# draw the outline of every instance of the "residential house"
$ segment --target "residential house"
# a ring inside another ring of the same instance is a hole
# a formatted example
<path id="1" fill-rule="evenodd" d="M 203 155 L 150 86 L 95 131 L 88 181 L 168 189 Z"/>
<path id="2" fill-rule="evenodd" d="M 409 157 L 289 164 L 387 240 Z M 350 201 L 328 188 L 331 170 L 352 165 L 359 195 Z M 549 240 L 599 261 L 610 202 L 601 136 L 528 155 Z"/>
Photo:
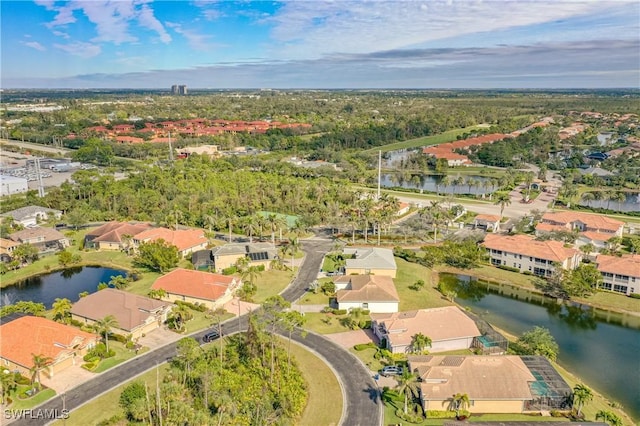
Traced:
<path id="1" fill-rule="evenodd" d="M 371 274 L 388 276 L 392 278 L 396 277 L 397 266 L 394 258 L 392 250 L 383 248 L 345 248 L 343 251 L 346 257 L 345 274 L 350 275 L 354 274 L 359 275 L 366 275 Z"/>
<path id="2" fill-rule="evenodd" d="M 497 215 L 480 214 L 475 217 L 474 222 L 474 228 L 483 230 L 487 232 L 499 232 L 500 228 L 501 216 Z"/>
<path id="3" fill-rule="evenodd" d="M 582 258 L 581 253 L 576 249 L 565 247 L 562 242 L 550 240 L 544 241 L 537 241 L 531 236 L 519 234 L 511 235 L 487 234 L 483 243 L 489 253 L 492 265 L 499 266 L 504 266 L 517 269 L 521 272 L 529 272 L 535 275 L 546 277 L 550 276 L 555 270 L 555 265 L 560 265 L 563 269 L 572 270 L 579 266 Z"/>
<path id="4" fill-rule="evenodd" d="M 567 211 L 559 212 L 548 212 L 543 215 L 536 229 L 536 233 L 540 233 L 550 232 L 556 230 L 573 231 L 584 232 L 588 231 L 609 234 L 611 238 L 615 236 L 622 237 L 624 226 L 624 222 L 601 215 Z"/>
<path id="5" fill-rule="evenodd" d="M 70 366 L 79 364 L 83 362 L 82 358 L 99 340 L 99 335 L 82 331 L 77 328 L 52 321 L 43 317 L 27 316 L 18 316 L 11 320 L 5 317 L 0 327 L 0 365 L 5 369 L 11 371 L 17 371 L 26 376 L 30 376 L 30 370 L 33 366 L 33 356 L 37 355 L 51 358 L 52 362 L 43 370 L 44 374 L 51 378 L 57 373 Z"/>
<path id="6" fill-rule="evenodd" d="M 10 262 L 13 258 L 13 251 L 16 247 L 20 245 L 20 244 L 12 240 L 0 238 L 0 262 Z"/>
<path id="7" fill-rule="evenodd" d="M 454 394 L 466 394 L 469 399 L 468 411 L 475 414 L 484 413 L 529 413 L 545 411 L 552 409 L 571 409 L 571 389 L 545 357 L 533 356 L 524 357 L 509 355 L 497 356 L 491 355 L 453 356 L 423 355 L 415 356 L 409 355 L 408 360 L 410 371 L 418 373 L 421 402 L 424 410 L 447 410 L 450 406 Z"/>
<path id="8" fill-rule="evenodd" d="M 623 293 L 629 296 L 636 293 L 640 293 L 640 255 L 636 254 L 619 256 L 598 255 L 596 260 L 598 270 L 601 272 L 603 281 L 599 287 L 608 290 Z"/>
<path id="9" fill-rule="evenodd" d="M 151 225 L 144 223 L 132 223 L 112 221 L 105 224 L 95 229 L 88 232 L 85 237 L 84 248 L 93 248 L 101 250 L 125 250 L 129 248 L 133 248 L 133 244 L 132 240 L 134 236 L 146 230 L 151 228 Z"/>
<path id="10" fill-rule="evenodd" d="M 232 276 L 227 276 L 218 274 L 179 268 L 157 279 L 151 287 L 156 290 L 163 289 L 168 295 L 164 298 L 172 302 L 179 301 L 194 303 L 204 304 L 210 309 L 216 309 L 231 299 L 234 291 L 241 283 L 239 279 Z"/>
<path id="11" fill-rule="evenodd" d="M 181 257 L 184 257 L 196 251 L 205 249 L 208 243 L 207 239 L 204 235 L 203 229 L 172 230 L 167 228 L 160 227 L 158 228 L 150 228 L 139 233 L 133 236 L 134 247 L 138 247 L 142 242 L 148 242 L 157 241 L 161 239 L 167 243 L 176 247 Z"/>
<path id="12" fill-rule="evenodd" d="M 398 207 L 398 209 L 396 213 L 396 216 L 402 216 L 406 214 L 410 211 L 411 206 L 409 203 L 403 202 L 399 202 Z"/>
<path id="13" fill-rule="evenodd" d="M 116 333 L 124 336 L 131 335 L 133 339 L 137 339 L 161 326 L 166 320 L 171 307 L 171 303 L 142 296 L 116 289 L 107 288 L 81 298 L 74 304 L 71 310 L 72 319 L 91 325 L 109 315 L 114 315 L 118 325 L 111 329 Z"/>
<path id="14" fill-rule="evenodd" d="M 398 311 L 399 297 L 392 278 L 385 275 L 345 275 L 336 279 L 334 282 L 336 286 L 336 298 L 339 309 L 349 310 L 355 308 L 360 308 L 368 310 L 373 313 L 389 313 Z"/>
<path id="15" fill-rule="evenodd" d="M 23 226 L 28 227 L 37 226 L 38 223 L 52 219 L 60 219 L 62 215 L 62 211 L 39 206 L 31 205 L 4 213 L 0 217 L 11 217 L 15 223 L 21 224 Z"/>
<path id="16" fill-rule="evenodd" d="M 30 244 L 37 248 L 39 252 L 44 252 L 62 250 L 70 245 L 69 239 L 57 230 L 51 228 L 39 227 L 32 227 L 15 232 L 9 235 L 10 239 L 21 244 Z"/>
<path id="17" fill-rule="evenodd" d="M 220 272 L 227 268 L 237 264 L 238 260 L 246 258 L 251 266 L 258 266 L 263 265 L 266 270 L 270 269 L 271 262 L 278 257 L 278 252 L 276 248 L 273 244 L 265 242 L 258 242 L 256 243 L 235 243 L 227 244 L 213 248 L 211 251 L 214 271 Z"/>
<path id="18" fill-rule="evenodd" d="M 213 256 L 211 250 L 201 250 L 192 252 L 191 261 L 195 269 L 200 270 L 213 270 L 214 266 Z"/>
<path id="19" fill-rule="evenodd" d="M 394 353 L 404 353 L 410 351 L 413 336 L 420 333 L 431 339 L 431 347 L 427 348 L 429 352 L 438 352 L 465 349 L 471 348 L 475 338 L 481 336 L 481 333 L 473 320 L 457 307 L 452 306 L 438 308 L 417 310 L 405 312 L 371 314 L 372 322 L 372 330 L 379 339 L 386 342 L 386 347 Z"/>

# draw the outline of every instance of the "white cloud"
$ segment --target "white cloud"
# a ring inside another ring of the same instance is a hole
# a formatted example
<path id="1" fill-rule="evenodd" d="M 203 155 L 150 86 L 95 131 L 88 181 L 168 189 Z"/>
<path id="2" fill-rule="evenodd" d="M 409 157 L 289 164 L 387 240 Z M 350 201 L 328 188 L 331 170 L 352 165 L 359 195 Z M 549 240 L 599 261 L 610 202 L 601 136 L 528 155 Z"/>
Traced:
<path id="1" fill-rule="evenodd" d="M 511 28 L 554 22 L 601 11 L 612 5 L 634 4 L 629 2 L 561 1 L 521 1 L 479 2 L 463 1 L 450 3 L 439 1 L 422 2 L 410 1 L 337 1 L 333 2 L 319 1 L 290 1 L 264 22 L 274 25 L 271 35 L 277 43 L 270 52 L 271 56 L 295 58 L 317 58 L 333 52 L 359 53 L 424 46 L 433 41 L 465 35 L 503 30 Z"/>
<path id="2" fill-rule="evenodd" d="M 138 18 L 141 26 L 148 28 L 158 33 L 161 41 L 165 44 L 171 42 L 171 37 L 160 22 L 154 15 L 153 11 L 148 5 L 143 5 L 139 13 Z"/>
<path id="3" fill-rule="evenodd" d="M 55 47 L 68 53 L 73 55 L 78 56 L 85 58 L 89 58 L 97 56 L 101 53 L 101 47 L 95 44 L 82 42 L 73 42 L 75 43 L 64 44 L 54 44 L 54 48 Z"/>
<path id="4" fill-rule="evenodd" d="M 34 49 L 40 51 L 45 51 L 46 49 L 45 47 L 38 42 L 34 41 L 29 41 L 31 42 L 21 42 L 22 44 L 26 46 Z"/>
<path id="5" fill-rule="evenodd" d="M 137 37 L 131 34 L 130 27 L 135 24 L 156 32 L 163 43 L 169 43 L 172 39 L 155 15 L 148 0 L 120 0 L 116 1 L 104 0 L 73 0 L 60 6 L 53 2 L 40 0 L 36 3 L 58 13 L 53 20 L 45 25 L 50 28 L 55 28 L 72 24 L 76 22 L 74 12 L 78 11 L 84 14 L 90 22 L 94 24 L 97 35 L 91 41 L 98 42 L 107 42 L 118 44 L 138 41 Z"/>
<path id="6" fill-rule="evenodd" d="M 173 29 L 176 33 L 182 35 L 187 41 L 190 47 L 195 50 L 204 51 L 208 51 L 218 46 L 210 40 L 212 36 L 198 33 L 192 30 L 183 29 L 182 25 L 177 23 L 169 22 L 165 22 L 166 26 Z"/>
<path id="7" fill-rule="evenodd" d="M 69 34 L 66 33 L 61 31 L 55 30 L 53 30 L 52 33 L 56 36 L 61 37 L 65 39 L 69 39 L 70 38 Z"/>

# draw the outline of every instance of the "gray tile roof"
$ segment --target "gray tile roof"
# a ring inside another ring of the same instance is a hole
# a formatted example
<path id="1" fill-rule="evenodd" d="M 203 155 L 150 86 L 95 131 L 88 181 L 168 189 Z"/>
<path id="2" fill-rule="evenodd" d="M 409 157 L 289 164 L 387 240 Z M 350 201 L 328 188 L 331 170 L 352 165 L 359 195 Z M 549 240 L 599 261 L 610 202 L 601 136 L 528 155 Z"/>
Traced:
<path id="1" fill-rule="evenodd" d="M 355 258 L 346 260 L 346 268 L 351 269 L 357 269 L 361 268 L 368 269 L 389 269 L 396 270 L 397 268 L 392 249 L 378 248 L 344 248 L 344 255 L 353 255 Z"/>
<path id="2" fill-rule="evenodd" d="M 10 211 L 0 215 L 0 216 L 5 217 L 11 216 L 13 219 L 18 221 L 26 218 L 35 217 L 37 214 L 46 213 L 47 215 L 52 214 L 58 216 L 62 214 L 62 211 L 38 206 L 34 206 L 32 205 Z"/>

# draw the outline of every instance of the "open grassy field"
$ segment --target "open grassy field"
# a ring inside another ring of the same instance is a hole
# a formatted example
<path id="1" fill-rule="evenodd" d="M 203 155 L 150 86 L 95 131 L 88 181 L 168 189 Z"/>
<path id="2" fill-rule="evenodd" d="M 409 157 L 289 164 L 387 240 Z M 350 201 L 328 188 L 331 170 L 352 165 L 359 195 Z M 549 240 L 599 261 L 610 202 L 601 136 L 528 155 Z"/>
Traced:
<path id="1" fill-rule="evenodd" d="M 381 149 L 384 152 L 395 150 L 420 147 L 424 146 L 440 144 L 448 142 L 455 141 L 458 135 L 462 135 L 463 133 L 472 131 L 480 128 L 483 126 L 471 126 L 465 128 L 455 129 L 444 132 L 437 135 L 430 136 L 393 143 L 365 151 L 363 152 L 376 152 Z"/>
<path id="2" fill-rule="evenodd" d="M 293 278 L 295 274 L 295 271 L 287 270 L 285 271 L 273 270 L 261 272 L 256 281 L 257 290 L 256 294 L 253 298 L 255 303 L 261 303 L 271 296 L 276 295 L 286 288 Z"/>
<path id="3" fill-rule="evenodd" d="M 448 306 L 452 304 L 444 298 L 440 292 L 436 289 L 437 281 L 434 280 L 433 271 L 423 266 L 413 263 L 408 262 L 400 258 L 395 258 L 397 266 L 397 275 L 395 279 L 396 288 L 400 299 L 399 311 L 403 311 Z M 426 283 L 423 288 L 419 290 L 414 290 L 409 288 L 418 280 L 422 280 Z"/>
<path id="4" fill-rule="evenodd" d="M 12 410 L 18 410 L 29 409 L 35 407 L 51 398 L 53 398 L 56 394 L 55 390 L 48 388 L 49 389 L 44 389 L 31 398 L 26 399 L 22 400 L 14 396 L 13 395 L 14 401 L 9 409 Z"/>
<path id="5" fill-rule="evenodd" d="M 342 392 L 338 381 L 332 370 L 319 358 L 314 354 L 303 347 L 296 344 L 292 344 L 291 351 L 308 385 L 308 400 L 307 405 L 298 424 L 308 426 L 326 426 L 337 425 L 340 420 L 343 405 Z"/>

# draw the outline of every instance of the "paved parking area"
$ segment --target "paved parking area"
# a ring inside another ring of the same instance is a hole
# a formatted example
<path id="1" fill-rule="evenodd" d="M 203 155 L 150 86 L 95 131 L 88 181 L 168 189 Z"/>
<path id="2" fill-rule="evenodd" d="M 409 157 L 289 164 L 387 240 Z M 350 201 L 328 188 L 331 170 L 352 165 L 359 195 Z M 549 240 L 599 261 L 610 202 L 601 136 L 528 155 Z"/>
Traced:
<path id="1" fill-rule="evenodd" d="M 168 329 L 163 326 L 163 327 L 158 328 L 152 332 L 146 334 L 145 337 L 141 337 L 137 342 L 141 345 L 147 347 L 151 350 L 161 347 L 169 343 L 179 340 L 184 336 L 178 333 L 176 333 Z"/>

